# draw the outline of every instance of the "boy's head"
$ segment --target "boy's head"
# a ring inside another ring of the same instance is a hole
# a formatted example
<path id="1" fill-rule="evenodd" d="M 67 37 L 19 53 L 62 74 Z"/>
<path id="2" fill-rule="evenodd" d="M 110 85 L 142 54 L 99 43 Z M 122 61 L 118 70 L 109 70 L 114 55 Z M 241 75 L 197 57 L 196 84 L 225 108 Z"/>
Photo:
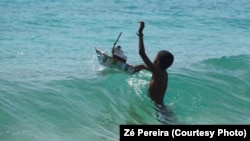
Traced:
<path id="1" fill-rule="evenodd" d="M 172 64 L 174 60 L 174 58 L 173 54 L 168 51 L 164 50 L 160 51 L 159 51 L 154 61 L 154 64 L 160 68 L 160 69 L 164 70 L 170 67 Z"/>

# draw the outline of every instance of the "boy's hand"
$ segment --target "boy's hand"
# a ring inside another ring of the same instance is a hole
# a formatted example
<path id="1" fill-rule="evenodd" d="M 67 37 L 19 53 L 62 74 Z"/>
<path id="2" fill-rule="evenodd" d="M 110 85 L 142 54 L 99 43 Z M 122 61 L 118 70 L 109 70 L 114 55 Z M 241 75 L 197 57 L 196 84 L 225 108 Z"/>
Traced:
<path id="1" fill-rule="evenodd" d="M 140 35 L 141 32 L 142 33 L 145 26 L 144 22 L 142 21 L 138 22 L 140 23 L 140 27 L 138 31 Z"/>
<path id="2" fill-rule="evenodd" d="M 137 72 L 141 71 L 144 67 L 144 65 L 138 65 L 133 68 L 135 68 L 135 72 Z"/>

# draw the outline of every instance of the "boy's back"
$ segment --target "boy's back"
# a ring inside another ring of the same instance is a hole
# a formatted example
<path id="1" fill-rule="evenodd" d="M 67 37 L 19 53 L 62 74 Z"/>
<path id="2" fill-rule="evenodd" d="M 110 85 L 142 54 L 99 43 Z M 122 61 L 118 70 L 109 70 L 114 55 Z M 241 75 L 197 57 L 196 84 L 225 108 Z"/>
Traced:
<path id="1" fill-rule="evenodd" d="M 148 89 L 150 98 L 157 104 L 159 105 L 163 105 L 163 101 L 165 93 L 167 88 L 168 82 L 168 76 L 167 72 L 160 70 L 152 72 L 152 76 L 149 84 L 149 88 Z"/>

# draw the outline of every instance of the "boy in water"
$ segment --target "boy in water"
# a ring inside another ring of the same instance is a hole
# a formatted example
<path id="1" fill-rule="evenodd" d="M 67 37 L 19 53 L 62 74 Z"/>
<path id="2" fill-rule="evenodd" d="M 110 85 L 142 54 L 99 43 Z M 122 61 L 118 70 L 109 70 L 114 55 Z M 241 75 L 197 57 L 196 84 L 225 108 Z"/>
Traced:
<path id="1" fill-rule="evenodd" d="M 141 71 L 143 69 L 152 72 L 152 76 L 150 81 L 148 90 L 149 94 L 149 96 L 153 102 L 154 102 L 157 107 L 161 107 L 164 106 L 163 99 L 164 101 L 164 96 L 167 89 L 168 83 L 168 75 L 167 70 L 172 64 L 174 60 L 174 56 L 169 52 L 165 50 L 163 50 L 159 51 L 153 63 L 151 60 L 150 60 L 145 52 L 144 46 L 143 35 L 143 30 L 145 26 L 144 21 L 140 22 L 140 26 L 137 34 L 139 38 L 139 54 L 143 60 L 145 64 L 146 65 L 141 65 L 135 66 L 137 72 Z"/>

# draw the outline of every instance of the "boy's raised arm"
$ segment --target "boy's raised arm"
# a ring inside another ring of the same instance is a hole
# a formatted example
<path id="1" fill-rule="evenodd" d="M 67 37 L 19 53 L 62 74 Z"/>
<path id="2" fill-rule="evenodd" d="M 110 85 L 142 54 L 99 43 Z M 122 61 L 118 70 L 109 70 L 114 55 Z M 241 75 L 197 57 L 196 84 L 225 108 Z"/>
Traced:
<path id="1" fill-rule="evenodd" d="M 140 27 L 137 34 L 139 38 L 139 53 L 142 58 L 148 69 L 148 70 L 152 71 L 152 72 L 156 70 L 156 68 L 153 63 L 152 63 L 148 57 L 145 52 L 143 37 L 143 30 L 145 26 L 144 22 L 142 20 L 140 23 Z"/>

